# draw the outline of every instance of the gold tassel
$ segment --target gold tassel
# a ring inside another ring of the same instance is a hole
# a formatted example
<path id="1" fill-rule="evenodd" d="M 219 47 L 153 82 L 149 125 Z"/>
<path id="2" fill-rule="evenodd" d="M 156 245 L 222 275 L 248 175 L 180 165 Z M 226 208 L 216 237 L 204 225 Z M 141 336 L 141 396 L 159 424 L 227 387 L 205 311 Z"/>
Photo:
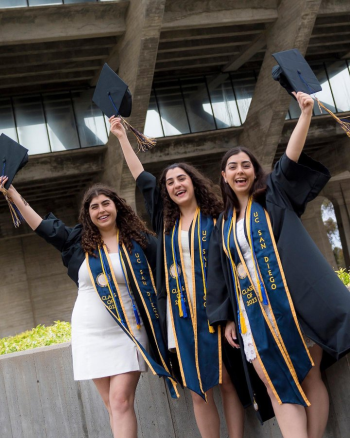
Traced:
<path id="1" fill-rule="evenodd" d="M 137 324 L 137 329 L 140 330 L 141 329 L 141 325 Z"/>
<path id="2" fill-rule="evenodd" d="M 243 315 L 242 311 L 240 311 L 240 322 L 241 334 L 245 334 L 247 331 L 247 329 L 245 319 Z"/>
<path id="3" fill-rule="evenodd" d="M 209 320 L 208 322 L 209 332 L 211 333 L 215 333 L 215 328 L 209 324 Z"/>
<path id="4" fill-rule="evenodd" d="M 2 192 L 8 204 L 13 222 L 15 227 L 18 228 L 19 226 L 24 220 L 22 216 L 11 198 L 8 194 L 8 190 L 6 189 L 2 186 L 0 186 L 0 192 Z"/>
<path id="5" fill-rule="evenodd" d="M 322 115 L 322 111 L 321 107 L 327 112 L 339 123 L 341 127 L 346 133 L 349 138 L 350 136 L 350 122 L 346 122 L 340 119 L 330 110 L 323 104 L 319 100 L 316 96 L 315 99 L 317 102 L 321 113 Z"/>
<path id="6" fill-rule="evenodd" d="M 179 299 L 178 299 L 179 315 L 181 317 L 183 317 L 183 312 L 181 300 L 181 295 Z"/>
<path id="7" fill-rule="evenodd" d="M 151 149 L 156 145 L 156 141 L 154 138 L 148 137 L 131 126 L 123 117 L 119 116 L 125 129 L 129 130 L 133 133 L 137 140 L 138 148 L 138 152 L 143 151 L 141 152 L 145 152 Z"/>

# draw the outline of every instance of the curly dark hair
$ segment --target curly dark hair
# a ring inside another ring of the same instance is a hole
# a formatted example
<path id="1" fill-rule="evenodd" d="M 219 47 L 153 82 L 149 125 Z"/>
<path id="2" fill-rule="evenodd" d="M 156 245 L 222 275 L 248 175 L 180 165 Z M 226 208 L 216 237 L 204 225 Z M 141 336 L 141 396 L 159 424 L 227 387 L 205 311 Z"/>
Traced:
<path id="1" fill-rule="evenodd" d="M 252 195 L 254 200 L 265 206 L 266 182 L 266 174 L 256 157 L 253 154 L 248 148 L 242 146 L 238 146 L 231 149 L 223 156 L 221 163 L 221 171 L 225 170 L 228 160 L 231 156 L 239 154 L 241 152 L 245 153 L 249 157 L 254 169 L 256 178 L 250 190 L 250 194 Z M 240 211 L 240 207 L 238 199 L 236 195 L 227 182 L 226 184 L 221 173 L 220 180 L 220 186 L 225 208 L 224 212 L 224 216 L 226 220 L 230 209 L 236 209 L 238 215 Z"/>
<path id="2" fill-rule="evenodd" d="M 153 234 L 147 229 L 145 225 L 123 198 L 120 198 L 114 190 L 102 184 L 95 184 L 85 192 L 82 203 L 79 216 L 79 221 L 83 226 L 81 244 L 84 251 L 91 255 L 94 255 L 94 251 L 103 244 L 103 239 L 97 227 L 92 223 L 89 212 L 89 209 L 92 199 L 102 194 L 113 201 L 118 212 L 116 220 L 116 224 L 120 232 L 120 243 L 125 245 L 130 253 L 132 249 L 132 240 L 136 241 L 144 250 L 147 244 L 145 233 Z"/>
<path id="3" fill-rule="evenodd" d="M 180 211 L 179 207 L 175 202 L 171 200 L 166 187 L 166 177 L 168 170 L 176 168 L 181 168 L 184 172 L 190 176 L 194 188 L 194 192 L 197 203 L 201 211 L 204 215 L 211 216 L 216 219 L 223 210 L 223 205 L 220 194 L 219 189 L 210 179 L 206 177 L 193 166 L 186 163 L 174 163 L 164 169 L 160 178 L 160 185 L 161 195 L 163 200 L 164 210 L 163 209 L 165 232 L 168 234 L 173 227 L 176 221 L 180 216 Z"/>

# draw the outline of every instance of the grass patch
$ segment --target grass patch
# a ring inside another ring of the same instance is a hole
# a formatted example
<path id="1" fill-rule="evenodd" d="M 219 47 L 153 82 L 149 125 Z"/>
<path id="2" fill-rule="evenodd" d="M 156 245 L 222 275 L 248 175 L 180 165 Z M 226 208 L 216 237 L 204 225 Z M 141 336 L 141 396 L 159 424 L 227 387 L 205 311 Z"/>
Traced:
<path id="1" fill-rule="evenodd" d="M 69 342 L 71 339 L 71 324 L 67 322 L 56 321 L 54 325 L 47 327 L 43 325 L 39 325 L 31 330 L 26 331 L 17 335 L 0 339 L 0 355 L 17 352 L 60 343 Z"/>

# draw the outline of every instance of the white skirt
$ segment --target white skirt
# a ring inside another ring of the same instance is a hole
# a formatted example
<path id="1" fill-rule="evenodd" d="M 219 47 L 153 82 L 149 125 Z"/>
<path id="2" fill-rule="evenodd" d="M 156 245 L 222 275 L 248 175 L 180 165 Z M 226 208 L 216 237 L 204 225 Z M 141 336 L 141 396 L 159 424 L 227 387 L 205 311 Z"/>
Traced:
<path id="1" fill-rule="evenodd" d="M 147 366 L 133 341 L 126 335 L 106 309 L 92 285 L 85 260 L 79 271 L 79 285 L 78 296 L 72 313 L 72 348 L 74 380 L 85 380 L 106 377 L 134 371 L 147 371 Z M 126 288 L 120 265 L 119 254 L 113 253 L 110 257 L 123 300 L 124 306 L 134 335 L 144 348 L 148 349 L 148 341 L 146 332 L 143 322 L 139 331 L 137 327 L 131 301 Z"/>

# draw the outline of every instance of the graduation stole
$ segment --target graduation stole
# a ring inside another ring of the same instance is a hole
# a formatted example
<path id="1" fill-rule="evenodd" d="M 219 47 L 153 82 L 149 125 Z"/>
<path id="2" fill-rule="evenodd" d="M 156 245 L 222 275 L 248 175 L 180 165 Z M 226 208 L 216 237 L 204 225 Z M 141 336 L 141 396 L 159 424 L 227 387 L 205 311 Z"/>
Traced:
<path id="1" fill-rule="evenodd" d="M 120 291 L 106 246 L 100 247 L 95 252 L 96 257 L 90 255 L 86 252 L 86 260 L 91 280 L 95 290 L 100 298 L 105 307 L 125 334 L 134 342 L 140 353 L 151 370 L 153 374 L 166 379 L 172 398 L 178 398 L 179 394 L 176 388 L 176 383 L 170 374 L 166 361 L 167 354 L 166 347 L 162 335 L 159 320 L 159 316 L 156 304 L 157 302 L 156 289 L 152 273 L 146 257 L 142 249 L 138 243 L 133 241 L 133 247 L 131 253 L 128 252 L 124 244 L 119 245 L 119 229 L 117 235 L 119 253 L 125 284 L 128 290 L 129 296 L 132 302 L 137 328 L 140 328 L 141 321 L 133 298 L 130 289 L 127 276 L 126 263 L 132 275 L 136 286 L 137 292 L 142 303 L 149 322 L 155 344 L 161 361 L 161 365 L 156 362 L 136 338 L 129 321 L 128 316 L 125 311 L 124 303 Z"/>
<path id="2" fill-rule="evenodd" d="M 181 219 L 176 221 L 171 233 L 164 235 L 164 251 L 166 286 L 169 306 L 177 353 L 183 385 L 195 392 L 206 399 L 206 391 L 220 383 L 222 379 L 221 338 L 221 330 L 220 325 L 215 333 L 214 327 L 209 326 L 206 310 L 206 283 L 207 261 L 210 236 L 214 226 L 213 218 L 202 215 L 199 208 L 197 208 L 190 230 L 190 243 L 192 278 L 193 301 L 191 302 L 188 284 L 184 262 L 181 241 Z"/>
<path id="3" fill-rule="evenodd" d="M 223 221 L 222 233 L 224 250 L 229 260 L 236 298 L 237 305 L 239 329 L 241 334 L 246 333 L 246 326 L 241 307 L 240 297 L 242 297 L 245 309 L 249 320 L 256 354 L 271 388 L 279 403 L 291 403 L 309 406 L 310 404 L 300 385 L 313 365 L 312 359 L 303 338 L 281 263 L 268 212 L 259 204 L 249 199 L 245 215 L 245 231 L 254 263 L 254 273 L 249 272 L 238 241 L 236 231 L 236 211 L 231 211 L 226 221 Z M 269 307 L 274 324 L 270 322 L 263 304 Z M 255 276 L 257 288 L 254 284 L 251 275 Z"/>

